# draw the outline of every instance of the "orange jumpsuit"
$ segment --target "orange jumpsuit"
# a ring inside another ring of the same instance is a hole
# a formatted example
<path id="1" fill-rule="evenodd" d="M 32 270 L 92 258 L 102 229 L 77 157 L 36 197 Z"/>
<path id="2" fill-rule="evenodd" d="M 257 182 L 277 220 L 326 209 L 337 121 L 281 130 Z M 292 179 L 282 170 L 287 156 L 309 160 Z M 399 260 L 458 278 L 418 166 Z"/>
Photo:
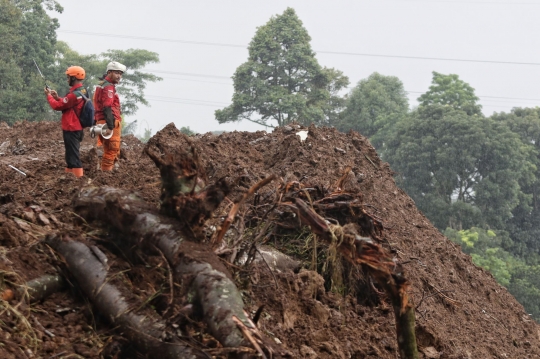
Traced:
<path id="1" fill-rule="evenodd" d="M 122 121 L 119 96 L 116 92 L 116 88 L 114 84 L 110 82 L 110 78 L 106 77 L 103 82 L 96 89 L 94 97 L 95 115 L 96 124 L 107 124 L 108 128 L 113 130 L 113 136 L 109 139 L 104 139 L 99 136 L 97 146 L 103 145 L 104 151 L 101 164 L 102 171 L 109 171 L 113 170 L 115 161 L 118 159 L 120 151 L 121 135 L 121 126 L 120 122 Z"/>

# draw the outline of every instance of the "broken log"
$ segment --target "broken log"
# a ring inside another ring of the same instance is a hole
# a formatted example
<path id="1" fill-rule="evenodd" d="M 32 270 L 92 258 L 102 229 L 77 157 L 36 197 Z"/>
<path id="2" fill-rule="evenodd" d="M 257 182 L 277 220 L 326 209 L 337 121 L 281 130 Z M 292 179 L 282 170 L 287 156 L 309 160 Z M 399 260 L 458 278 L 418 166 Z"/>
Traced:
<path id="1" fill-rule="evenodd" d="M 342 226 L 329 224 L 301 199 L 295 198 L 294 202 L 301 222 L 310 227 L 312 231 L 330 245 L 335 245 L 343 257 L 350 262 L 357 265 L 364 264 L 369 268 L 369 272 L 384 289 L 391 301 L 395 317 L 398 346 L 401 359 L 419 359 L 415 331 L 415 316 L 414 309 L 409 302 L 407 291 L 409 284 L 405 278 L 401 269 L 384 249 L 370 239 L 358 235 L 353 224 Z"/>
<path id="2" fill-rule="evenodd" d="M 227 347 L 236 347 L 246 344 L 244 336 L 232 317 L 236 317 L 249 327 L 254 326 L 244 313 L 242 297 L 226 268 L 220 262 L 219 258 L 205 247 L 196 243 L 184 241 L 173 226 L 167 223 L 167 219 L 153 213 L 150 207 L 133 193 L 123 190 L 105 187 L 83 189 L 75 200 L 74 205 L 75 211 L 88 221 L 97 219 L 121 232 L 123 240 L 130 241 L 132 245 L 143 245 L 151 249 L 155 246 L 163 253 L 173 269 L 175 277 L 180 279 L 186 276 L 193 279 L 192 284 L 202 308 L 204 318 L 209 328 L 209 332 L 221 343 Z"/>
<path id="3" fill-rule="evenodd" d="M 0 298 L 8 301 L 13 299 L 16 297 L 23 298 L 30 303 L 36 303 L 61 290 L 65 287 L 66 283 L 64 279 L 61 275 L 57 274 L 58 275 L 45 275 L 27 282 L 24 284 L 17 286 L 15 292 L 10 289 L 6 289 L 0 293 Z"/>
<path id="4" fill-rule="evenodd" d="M 133 312 L 133 306 L 128 305 L 124 297 L 116 287 L 109 283 L 108 273 L 103 264 L 95 255 L 89 247 L 82 243 L 72 240 L 68 237 L 61 238 L 56 236 L 51 236 L 46 238 L 45 242 L 49 245 L 64 258 L 70 272 L 73 276 L 81 289 L 97 309 L 103 315 L 114 325 L 119 327 L 121 332 L 140 352 L 153 358 L 168 359 L 186 358 L 193 359 L 209 359 L 208 355 L 200 350 L 187 346 L 179 341 L 170 343 L 159 340 L 165 335 L 165 325 L 158 320 L 147 315 L 140 315 Z"/>
<path id="5" fill-rule="evenodd" d="M 56 292 L 60 291 L 65 287 L 66 283 L 64 279 L 61 275 L 57 274 L 55 275 L 44 275 L 40 277 L 33 279 L 17 289 L 18 295 L 23 296 L 27 291 L 28 297 L 30 303 L 38 302 L 46 298 Z"/>

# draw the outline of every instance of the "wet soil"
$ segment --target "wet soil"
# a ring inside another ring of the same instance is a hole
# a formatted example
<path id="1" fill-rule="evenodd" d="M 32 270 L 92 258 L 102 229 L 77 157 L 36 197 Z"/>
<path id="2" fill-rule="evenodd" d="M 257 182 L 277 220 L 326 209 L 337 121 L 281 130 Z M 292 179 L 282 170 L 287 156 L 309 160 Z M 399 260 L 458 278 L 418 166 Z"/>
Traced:
<path id="1" fill-rule="evenodd" d="M 489 273 L 473 264 L 470 257 L 442 235 L 416 207 L 412 199 L 396 186 L 390 166 L 381 160 L 366 138 L 355 132 L 345 134 L 329 128 L 287 126 L 270 132 L 230 132 L 217 136 L 209 133 L 186 138 L 171 123 L 152 138 L 151 143 L 164 143 L 181 151 L 193 145 L 199 155 L 208 183 L 227 177 L 235 186 L 208 224 L 217 228 L 234 203 L 248 188 L 267 176 L 276 175 L 282 183 L 297 181 L 308 187 L 333 187 L 349 166 L 352 170 L 343 186 L 346 191 L 362 194 L 364 209 L 383 224 L 381 243 L 402 264 L 411 283 L 409 296 L 416 309 L 417 340 L 422 358 L 540 358 L 540 327 L 527 314 L 522 307 Z M 178 319 L 189 306 L 188 294 L 180 288 L 169 288 L 168 265 L 161 256 L 135 252 L 128 255 L 109 241 L 111 233 L 83 221 L 73 212 L 71 204 L 80 189 L 86 186 L 110 186 L 135 191 L 152 206 L 158 209 L 161 183 L 159 170 L 143 151 L 144 145 L 132 135 L 123 137 L 119 168 L 112 173 L 99 172 L 99 151 L 87 132 L 81 148 L 85 176 L 78 179 L 65 171 L 64 151 L 59 123 L 50 122 L 32 123 L 22 122 L 10 127 L 0 123 L 0 291 L 19 288 L 20 284 L 45 274 L 66 273 L 61 259 L 41 241 L 47 233 L 68 233 L 72 238 L 81 237 L 97 246 L 108 256 L 111 267 L 133 294 L 170 322 L 179 323 L 195 344 L 206 349 L 219 345 L 205 333 L 204 325 L 194 312 L 188 322 Z M 369 280 L 364 290 L 342 295 L 329 289 L 324 277 L 312 270 L 311 258 L 302 253 L 308 245 L 297 238 L 275 235 L 266 242 L 302 262 L 302 269 L 270 272 L 266 265 L 252 267 L 246 276 L 224 261 L 242 290 L 247 311 L 252 314 L 264 305 L 258 324 L 262 333 L 284 346 L 297 358 L 398 358 L 394 318 L 390 304 Z M 0 358 L 91 358 L 110 357 L 111 343 L 122 343 L 122 339 L 92 307 L 74 285 L 36 304 L 26 304 L 20 297 L 0 302 Z M 246 203 L 253 204 L 271 194 L 273 183 Z M 301 141 L 298 131 L 308 131 L 307 139 Z M 168 310 L 170 296 L 174 298 L 174 310 Z"/>

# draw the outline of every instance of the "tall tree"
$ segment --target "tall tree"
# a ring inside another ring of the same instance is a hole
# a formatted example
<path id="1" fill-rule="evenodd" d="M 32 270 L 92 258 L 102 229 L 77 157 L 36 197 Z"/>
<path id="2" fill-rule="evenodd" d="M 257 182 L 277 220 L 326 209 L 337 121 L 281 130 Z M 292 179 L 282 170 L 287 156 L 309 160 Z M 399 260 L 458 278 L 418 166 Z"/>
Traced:
<path id="1" fill-rule="evenodd" d="M 540 108 L 515 108 L 509 113 L 503 113 L 495 114 L 491 117 L 496 121 L 502 123 L 509 127 L 511 131 L 519 135 L 522 141 L 522 146 L 526 146 L 531 149 L 528 161 L 531 168 L 531 176 L 527 177 L 521 177 L 520 185 L 524 194 L 521 199 L 519 204 L 513 211 L 513 215 L 507 224 L 505 229 L 509 232 L 513 240 L 514 245 L 511 251 L 517 255 L 531 259 L 536 258 L 536 262 L 540 256 L 540 173 Z"/>
<path id="2" fill-rule="evenodd" d="M 0 71 L 6 72 L 7 76 L 3 77 L 2 94 L 0 98 L 0 109 L 8 111 L 0 113 L 0 120 L 12 123 L 16 119 L 25 119 L 32 120 L 43 119 L 46 114 L 51 112 L 48 104 L 43 99 L 43 90 L 44 84 L 34 65 L 34 60 L 41 65 L 43 72 L 49 66 L 54 66 L 54 61 L 56 38 L 56 30 L 59 26 L 58 21 L 49 17 L 44 9 L 60 12 L 64 9 L 55 1 L 49 0 L 26 0 L 8 1 L 2 0 L 1 4 L 2 46 L 2 62 L 6 67 Z"/>
<path id="3" fill-rule="evenodd" d="M 345 109 L 346 103 L 346 98 L 341 95 L 342 90 L 347 88 L 350 83 L 348 77 L 344 75 L 342 71 L 331 68 L 324 67 L 322 70 L 327 82 L 326 90 L 328 91 L 328 95 L 322 96 L 320 101 L 313 104 L 317 107 L 321 108 L 323 112 L 323 120 L 315 121 L 317 125 L 334 126 L 339 120 L 341 112 Z"/>
<path id="4" fill-rule="evenodd" d="M 469 84 L 459 79 L 459 76 L 455 74 L 445 75 L 437 72 L 433 72 L 432 84 L 427 92 L 419 97 L 418 100 L 422 106 L 426 106 L 436 104 L 444 105 L 452 107 L 456 109 L 462 110 L 469 115 L 482 115 L 481 111 L 482 107 L 476 102 L 480 99 L 475 95 L 474 90 Z"/>
<path id="5" fill-rule="evenodd" d="M 370 139 L 372 143 L 376 148 L 381 149 L 384 142 L 388 135 L 388 131 L 394 127 L 396 123 L 404 118 L 408 112 L 409 106 L 407 96 L 403 84 L 397 77 L 391 76 L 385 76 L 375 72 L 366 79 L 361 80 L 357 85 L 350 93 L 346 102 L 346 108 L 341 114 L 341 119 L 336 126 L 340 131 L 344 131 L 354 130 L 359 132 Z"/>
<path id="6" fill-rule="evenodd" d="M 268 126 L 274 121 L 280 126 L 295 121 L 305 124 L 314 123 L 323 123 L 331 121 L 341 105 L 336 99 L 336 93 L 349 84 L 348 80 L 341 72 L 331 69 L 325 69 L 320 66 L 310 45 L 311 38 L 293 9 L 289 8 L 281 15 L 272 17 L 268 23 L 258 29 L 249 46 L 249 60 L 238 67 L 233 77 L 234 83 L 234 93 L 231 105 L 214 113 L 219 123 L 247 120 Z"/>
<path id="7" fill-rule="evenodd" d="M 10 0 L 0 0 L 0 121 L 7 121 L 11 118 L 24 118 L 27 116 L 26 109 L 16 106 L 22 99 L 22 93 L 24 86 L 21 69 L 19 65 L 22 52 L 22 37 L 19 30 L 22 19 L 22 11 L 15 6 Z"/>
<path id="8" fill-rule="evenodd" d="M 430 105 L 419 107 L 408 120 L 400 122 L 395 133 L 389 142 L 387 158 L 393 169 L 399 173 L 398 180 L 402 186 L 431 221 L 441 230 L 450 227 L 459 229 L 487 225 L 493 228 L 504 228 L 504 224 L 512 215 L 511 211 L 517 206 L 523 193 L 518 183 L 522 176 L 530 176 L 531 169 L 527 161 L 528 151 L 521 143 L 520 139 L 504 125 L 488 118 L 473 116 L 449 106 Z"/>
<path id="9" fill-rule="evenodd" d="M 59 119 L 59 114 L 51 110 L 43 95 L 44 82 L 34 65 L 34 59 L 40 67 L 50 86 L 65 94 L 68 89 L 65 79 L 65 69 L 74 64 L 82 65 L 87 73 L 86 85 L 90 88 L 98 82 L 98 77 L 103 74 L 107 63 L 113 59 L 128 65 L 128 71 L 117 91 L 123 96 L 122 106 L 124 115 L 135 114 L 139 104 L 149 105 L 144 96 L 144 89 L 148 82 L 161 80 L 157 76 L 139 71 L 148 63 L 159 62 L 157 53 L 137 49 L 121 50 L 110 50 L 98 55 L 82 55 L 73 50 L 65 43 L 57 41 L 56 32 L 59 26 L 58 20 L 49 16 L 46 10 L 60 13 L 64 10 L 56 0 L 0 0 L 0 120 L 10 124 L 23 119 L 34 121 Z"/>

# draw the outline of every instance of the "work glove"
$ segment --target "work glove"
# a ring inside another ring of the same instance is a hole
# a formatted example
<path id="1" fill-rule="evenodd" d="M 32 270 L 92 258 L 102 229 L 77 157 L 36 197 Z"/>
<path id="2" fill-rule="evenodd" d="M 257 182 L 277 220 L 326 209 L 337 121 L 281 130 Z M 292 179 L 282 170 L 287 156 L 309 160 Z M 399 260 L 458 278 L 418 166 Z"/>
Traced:
<path id="1" fill-rule="evenodd" d="M 111 107 L 104 107 L 103 109 L 104 115 L 108 129 L 111 130 L 115 129 L 114 128 L 114 122 L 115 124 L 114 118 Z"/>

